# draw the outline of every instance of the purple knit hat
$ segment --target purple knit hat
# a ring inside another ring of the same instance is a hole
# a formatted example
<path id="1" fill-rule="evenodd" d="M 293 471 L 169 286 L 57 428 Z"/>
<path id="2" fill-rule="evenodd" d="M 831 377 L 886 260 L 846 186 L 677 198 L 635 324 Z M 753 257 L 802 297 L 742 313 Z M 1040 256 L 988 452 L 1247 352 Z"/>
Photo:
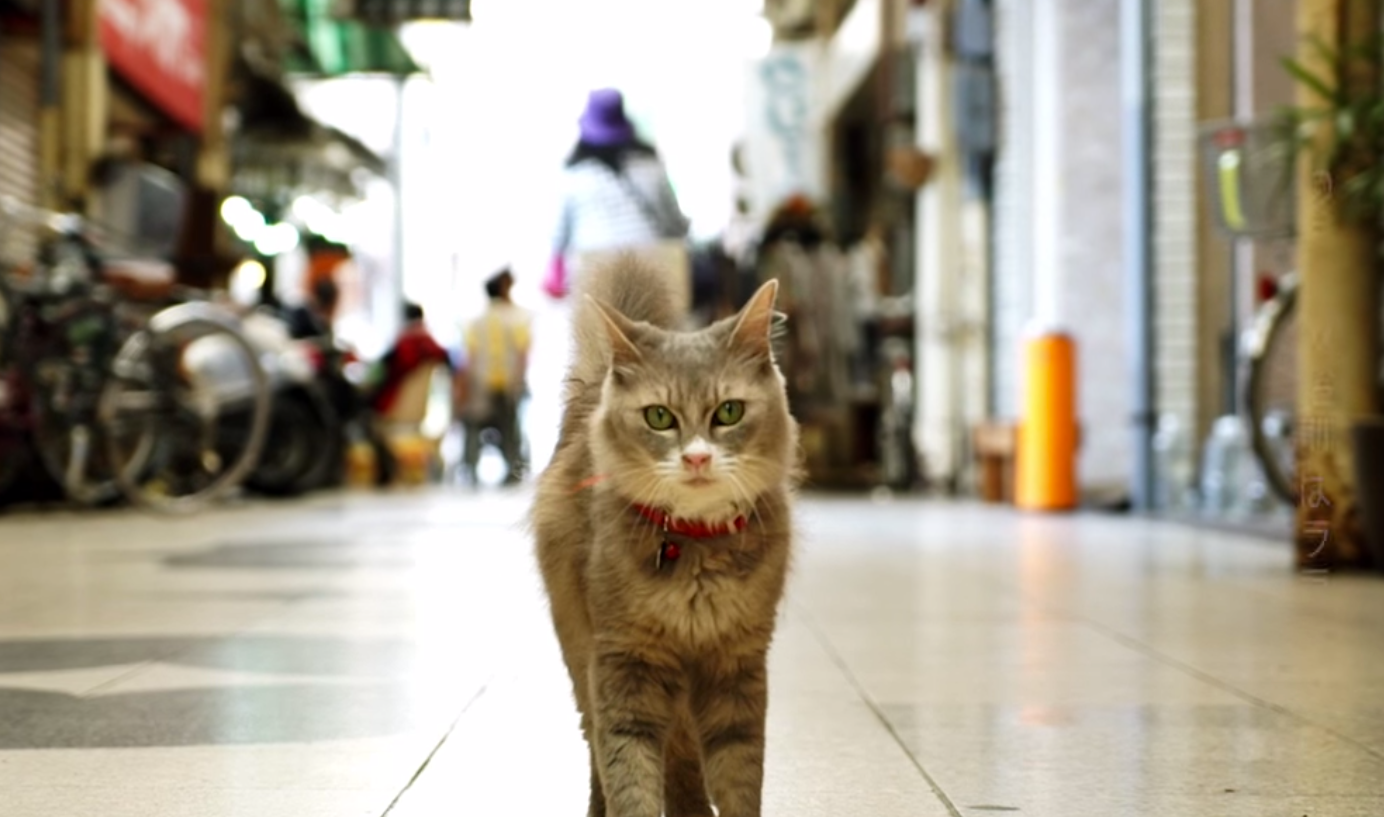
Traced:
<path id="1" fill-rule="evenodd" d="M 600 89 L 590 93 L 586 109 L 579 121 L 582 141 L 593 145 L 605 147 L 619 145 L 632 141 L 635 135 L 635 129 L 625 115 L 623 96 L 617 89 Z"/>

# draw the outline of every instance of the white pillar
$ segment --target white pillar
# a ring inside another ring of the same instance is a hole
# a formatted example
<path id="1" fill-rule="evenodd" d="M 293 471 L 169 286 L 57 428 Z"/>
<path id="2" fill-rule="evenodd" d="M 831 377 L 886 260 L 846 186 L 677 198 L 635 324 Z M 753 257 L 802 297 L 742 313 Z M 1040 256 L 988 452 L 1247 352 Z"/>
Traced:
<path id="1" fill-rule="evenodd" d="M 961 467 L 961 390 L 965 385 L 958 369 L 962 362 L 954 342 L 961 324 L 958 280 L 960 270 L 960 181 L 951 108 L 950 77 L 947 66 L 943 10 L 935 3 L 924 8 L 927 23 L 920 36 L 917 65 L 917 142 L 919 149 L 937 159 L 933 178 L 919 190 L 917 211 L 918 259 L 914 293 L 917 319 L 916 350 L 918 401 L 914 421 L 914 435 L 929 478 L 948 482 L 958 478 Z"/>
<path id="2" fill-rule="evenodd" d="M 395 79 L 396 105 L 389 170 L 394 193 L 392 249 L 394 266 L 387 306 L 389 314 L 380 316 L 379 324 L 385 331 L 385 337 L 392 341 L 402 324 L 402 305 L 404 300 L 405 220 L 404 180 L 403 166 L 407 131 L 405 122 L 406 106 L 406 93 L 409 77 L 405 75 Z"/>
<path id="3" fill-rule="evenodd" d="M 1034 264 L 1034 311 L 1030 331 L 1049 331 L 1062 325 L 1063 258 L 1062 253 L 1064 188 L 1063 181 L 1063 128 L 1068 125 L 1063 115 L 1062 72 L 1061 0 L 1033 0 L 1034 76 L 1033 128 L 1034 178 L 1031 222 L 1033 230 Z"/>

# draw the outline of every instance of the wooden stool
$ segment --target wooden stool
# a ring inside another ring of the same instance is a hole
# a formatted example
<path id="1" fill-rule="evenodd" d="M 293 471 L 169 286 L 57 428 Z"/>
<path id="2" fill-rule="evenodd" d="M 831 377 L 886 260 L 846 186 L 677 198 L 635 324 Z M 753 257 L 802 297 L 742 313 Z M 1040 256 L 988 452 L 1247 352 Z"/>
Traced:
<path id="1" fill-rule="evenodd" d="M 1013 424 L 996 421 L 988 421 L 977 424 L 973 431 L 974 450 L 978 466 L 978 491 L 983 501 L 991 503 L 1012 503 L 1014 496 L 1014 458 L 1017 446 L 1016 428 Z"/>

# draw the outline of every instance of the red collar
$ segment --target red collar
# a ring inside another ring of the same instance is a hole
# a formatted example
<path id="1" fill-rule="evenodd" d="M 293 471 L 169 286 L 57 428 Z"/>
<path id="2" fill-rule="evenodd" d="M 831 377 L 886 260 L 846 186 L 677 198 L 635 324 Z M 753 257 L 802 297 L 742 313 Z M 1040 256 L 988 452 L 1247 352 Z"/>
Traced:
<path id="1" fill-rule="evenodd" d="M 675 519 L 664 511 L 637 504 L 635 508 L 639 514 L 668 532 L 692 538 L 713 538 L 743 531 L 747 525 L 747 519 L 742 515 L 733 520 L 714 524 L 702 521 Z"/>

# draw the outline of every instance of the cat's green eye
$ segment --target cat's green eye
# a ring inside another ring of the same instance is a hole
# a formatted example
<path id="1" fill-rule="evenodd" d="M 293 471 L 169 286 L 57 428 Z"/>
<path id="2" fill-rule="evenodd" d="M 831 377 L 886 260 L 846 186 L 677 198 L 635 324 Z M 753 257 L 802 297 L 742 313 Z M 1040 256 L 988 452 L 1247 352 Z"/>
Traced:
<path id="1" fill-rule="evenodd" d="M 646 421 L 650 428 L 659 431 L 667 430 L 673 428 L 676 424 L 675 418 L 671 411 L 666 407 L 662 406 L 649 406 L 644 411 L 644 416 Z"/>
<path id="2" fill-rule="evenodd" d="M 731 400 L 722 403 L 717 409 L 714 416 L 716 424 L 722 426 L 732 426 L 740 422 L 744 414 L 744 402 L 737 400 Z"/>

